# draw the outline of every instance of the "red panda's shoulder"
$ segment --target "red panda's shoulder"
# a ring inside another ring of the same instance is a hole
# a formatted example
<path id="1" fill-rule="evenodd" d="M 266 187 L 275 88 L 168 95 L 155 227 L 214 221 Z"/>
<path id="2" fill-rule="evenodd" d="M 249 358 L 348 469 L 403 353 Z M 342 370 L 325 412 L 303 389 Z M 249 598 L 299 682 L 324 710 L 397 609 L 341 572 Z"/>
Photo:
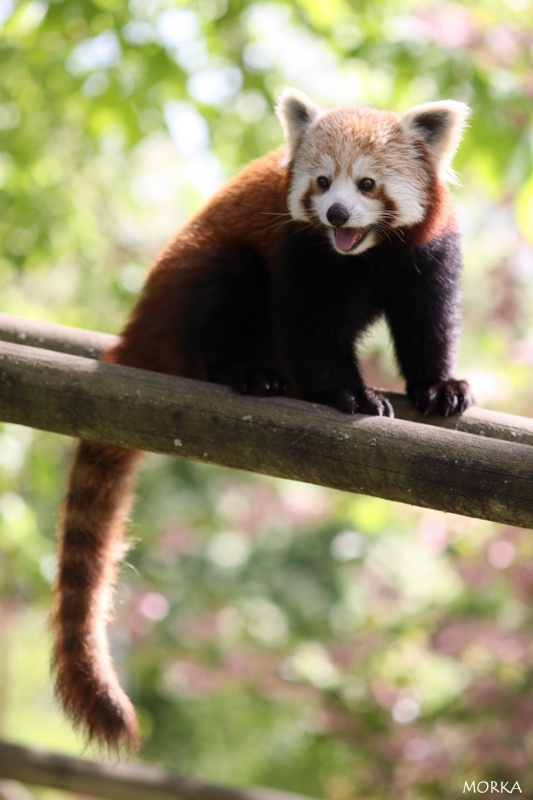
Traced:
<path id="1" fill-rule="evenodd" d="M 223 246 L 232 247 L 240 245 L 254 247 L 269 263 L 277 254 L 277 240 L 281 241 L 283 224 L 288 219 L 287 194 L 289 171 L 284 148 L 279 148 L 248 164 L 218 191 L 181 230 L 174 241 L 172 250 L 192 247 L 194 241 L 194 248 L 208 243 L 212 247 Z"/>
<path id="2" fill-rule="evenodd" d="M 253 161 L 245 167 L 218 191 L 204 209 L 200 212 L 200 216 L 207 214 L 216 219 L 220 215 L 224 218 L 224 226 L 235 217 L 235 223 L 244 215 L 248 225 L 250 221 L 250 215 L 264 210 L 269 211 L 278 209 L 285 204 L 288 176 L 288 168 L 285 157 L 285 148 L 280 148 Z"/>

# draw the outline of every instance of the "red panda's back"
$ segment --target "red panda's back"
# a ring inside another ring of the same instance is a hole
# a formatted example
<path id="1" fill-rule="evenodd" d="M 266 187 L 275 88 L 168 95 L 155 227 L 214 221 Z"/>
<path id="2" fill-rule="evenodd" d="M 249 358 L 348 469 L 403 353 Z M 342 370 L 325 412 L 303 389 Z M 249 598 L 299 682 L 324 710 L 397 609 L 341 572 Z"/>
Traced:
<path id="1" fill-rule="evenodd" d="M 191 368 L 183 354 L 185 331 L 192 307 L 198 304 L 204 285 L 210 281 L 213 271 L 239 251 L 249 251 L 255 264 L 259 260 L 271 272 L 278 262 L 286 223 L 290 220 L 286 199 L 289 168 L 283 164 L 284 150 L 278 149 L 251 163 L 222 188 L 193 218 L 180 229 L 152 267 L 143 291 L 118 344 L 104 356 L 107 361 L 189 377 L 200 377 Z"/>
<path id="2" fill-rule="evenodd" d="M 284 160 L 285 152 L 283 147 L 250 163 L 214 195 L 211 199 L 177 234 L 164 253 L 163 258 L 179 259 L 200 249 L 225 247 L 232 248 L 240 246 L 251 247 L 261 256 L 269 270 L 273 269 L 277 260 L 285 226 L 290 219 L 286 200 L 289 169 Z"/>

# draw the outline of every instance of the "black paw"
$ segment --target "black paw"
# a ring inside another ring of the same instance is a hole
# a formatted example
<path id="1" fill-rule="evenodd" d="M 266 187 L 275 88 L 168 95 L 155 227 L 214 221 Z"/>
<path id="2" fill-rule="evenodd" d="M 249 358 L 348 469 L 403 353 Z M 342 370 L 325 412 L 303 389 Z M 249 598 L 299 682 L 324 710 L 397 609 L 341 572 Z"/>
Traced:
<path id="1" fill-rule="evenodd" d="M 273 370 L 251 367 L 239 364 L 228 366 L 210 366 L 207 376 L 208 381 L 225 385 L 240 393 L 258 396 L 272 396 L 284 394 L 286 389 L 283 379 Z"/>
<path id="2" fill-rule="evenodd" d="M 408 395 L 416 407 L 426 416 L 437 413 L 446 417 L 463 412 L 475 403 L 468 382 L 451 379 L 445 381 L 440 381 L 424 389 L 412 389 L 408 391 Z"/>
<path id="3" fill-rule="evenodd" d="M 394 417 L 394 412 L 391 403 L 380 393 L 368 388 L 355 392 L 347 389 L 331 388 L 314 392 L 306 395 L 305 399 L 335 408 L 346 414 L 364 414 Z"/>
<path id="4" fill-rule="evenodd" d="M 394 411 L 391 403 L 384 395 L 372 389 L 366 388 L 362 391 L 354 395 L 357 404 L 356 413 L 384 416 L 390 417 L 394 417 Z"/>

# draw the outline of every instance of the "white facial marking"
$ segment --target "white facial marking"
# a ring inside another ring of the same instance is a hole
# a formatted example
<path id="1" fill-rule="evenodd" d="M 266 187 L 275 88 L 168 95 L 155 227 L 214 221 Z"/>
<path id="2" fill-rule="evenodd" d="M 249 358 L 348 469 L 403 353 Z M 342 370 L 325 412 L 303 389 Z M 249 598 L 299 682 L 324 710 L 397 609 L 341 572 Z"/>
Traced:
<path id="1" fill-rule="evenodd" d="M 386 185 L 387 193 L 397 210 L 397 217 L 393 223 L 393 227 L 398 227 L 414 225 L 422 220 L 425 212 L 425 207 L 422 202 L 423 198 L 419 184 L 409 182 L 404 175 L 391 172 L 386 181 Z"/>
<path id="2" fill-rule="evenodd" d="M 319 158 L 319 167 L 323 169 L 323 174 L 327 177 L 332 177 L 335 172 L 335 164 L 334 160 L 330 154 L 326 153 L 322 153 Z"/>
<path id="3" fill-rule="evenodd" d="M 296 97 L 287 107 L 292 113 L 286 125 L 294 127 L 298 124 L 297 136 L 288 139 L 291 168 L 291 177 L 288 195 L 288 207 L 293 219 L 321 225 L 327 230 L 334 249 L 343 254 L 359 254 L 376 245 L 391 228 L 415 226 L 425 219 L 430 198 L 429 193 L 434 177 L 431 167 L 421 156 L 416 144 L 427 129 L 427 138 L 440 168 L 456 144 L 458 123 L 439 138 L 445 114 L 460 116 L 450 104 L 417 108 L 400 117 L 392 113 L 361 109 L 341 109 L 331 112 L 323 112 L 316 107 L 305 105 L 306 117 L 294 113 Z M 341 205 L 349 216 L 338 231 L 338 247 L 335 240 L 335 226 L 328 221 L 328 211 L 335 205 Z M 374 187 L 366 191 L 359 185 L 365 177 L 375 182 Z M 317 181 L 321 176 L 331 182 L 325 190 Z"/>
<path id="4" fill-rule="evenodd" d="M 287 199 L 289 212 L 294 220 L 306 221 L 310 221 L 308 217 L 308 213 L 303 204 L 303 200 L 310 184 L 310 175 L 304 170 L 293 169 L 293 173 L 290 188 Z"/>

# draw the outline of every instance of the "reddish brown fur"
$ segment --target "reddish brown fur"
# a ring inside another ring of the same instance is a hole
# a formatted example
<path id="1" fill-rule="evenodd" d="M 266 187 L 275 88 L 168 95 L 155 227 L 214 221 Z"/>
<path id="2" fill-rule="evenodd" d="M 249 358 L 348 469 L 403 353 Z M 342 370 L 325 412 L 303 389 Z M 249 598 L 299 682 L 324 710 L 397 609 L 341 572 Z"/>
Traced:
<path id="1" fill-rule="evenodd" d="M 138 748 L 139 736 L 134 709 L 119 684 L 110 658 L 105 632 L 105 624 L 118 565 L 126 550 L 123 531 L 131 500 L 133 477 L 141 453 L 134 451 L 82 441 L 79 445 L 71 473 L 70 484 L 65 506 L 52 626 L 55 636 L 53 666 L 56 678 L 56 688 L 67 714 L 85 731 L 89 739 L 104 742 L 112 751 L 120 745 L 131 750 Z"/>
<path id="2" fill-rule="evenodd" d="M 435 168 L 427 147 L 424 143 L 420 142 L 418 146 L 421 160 L 424 164 L 428 177 L 428 200 L 425 217 L 421 222 L 405 231 L 406 239 L 415 246 L 422 246 L 433 240 L 444 230 L 451 232 L 458 230 L 450 191 L 447 185 L 438 179 Z"/>
<path id="3" fill-rule="evenodd" d="M 56 602 L 52 622 L 55 637 L 54 660 L 57 693 L 68 715 L 88 736 L 114 750 L 138 747 L 139 735 L 134 709 L 118 683 L 107 645 L 105 627 L 110 599 L 120 561 L 126 549 L 122 532 L 130 503 L 133 478 L 140 454 L 130 450 L 82 441 L 78 446 L 63 514 Z M 278 150 L 251 164 L 226 186 L 174 238 L 150 272 L 144 290 L 117 345 L 104 356 L 106 361 L 193 378 L 204 378 L 194 365 L 187 363 L 183 346 L 186 313 L 197 284 L 225 251 L 235 246 L 251 247 L 271 272 L 277 267 L 284 231 L 284 222 L 288 220 L 287 193 L 291 167 L 281 165 L 284 151 Z M 410 233 L 418 242 L 428 241 L 447 220 L 447 191 L 431 169 L 430 201 L 425 219 Z"/>
<path id="4" fill-rule="evenodd" d="M 203 279 L 208 260 L 216 264 L 217 255 L 226 251 L 235 245 L 247 245 L 258 251 L 270 271 L 274 270 L 281 246 L 283 226 L 287 219 L 286 192 L 288 168 L 280 166 L 284 153 L 282 149 L 270 153 L 249 165 L 222 189 L 175 237 L 163 252 L 150 273 L 142 293 L 118 345 L 105 356 L 106 360 L 141 368 L 187 377 L 203 377 L 194 373 L 184 362 L 178 345 L 183 341 L 183 323 L 189 299 L 198 281 Z"/>
<path id="5" fill-rule="evenodd" d="M 70 478 L 61 527 L 60 559 L 52 626 L 55 638 L 53 663 L 57 693 L 68 716 L 92 740 L 102 742 L 111 750 L 136 749 L 139 743 L 139 731 L 133 706 L 119 685 L 109 653 L 105 633 L 106 612 L 120 561 L 126 549 L 123 530 L 131 499 L 132 481 L 140 454 L 134 451 L 82 441 L 78 447 Z M 216 261 L 217 254 L 236 243 L 248 244 L 258 250 L 270 270 L 274 269 L 281 243 L 277 230 L 285 220 L 287 168 L 279 166 L 284 152 L 278 150 L 251 164 L 223 189 L 175 238 L 164 251 L 149 274 L 144 290 L 117 345 L 103 356 L 105 361 L 177 375 L 201 378 L 186 362 L 180 348 L 187 302 L 206 267 L 206 252 Z"/>

